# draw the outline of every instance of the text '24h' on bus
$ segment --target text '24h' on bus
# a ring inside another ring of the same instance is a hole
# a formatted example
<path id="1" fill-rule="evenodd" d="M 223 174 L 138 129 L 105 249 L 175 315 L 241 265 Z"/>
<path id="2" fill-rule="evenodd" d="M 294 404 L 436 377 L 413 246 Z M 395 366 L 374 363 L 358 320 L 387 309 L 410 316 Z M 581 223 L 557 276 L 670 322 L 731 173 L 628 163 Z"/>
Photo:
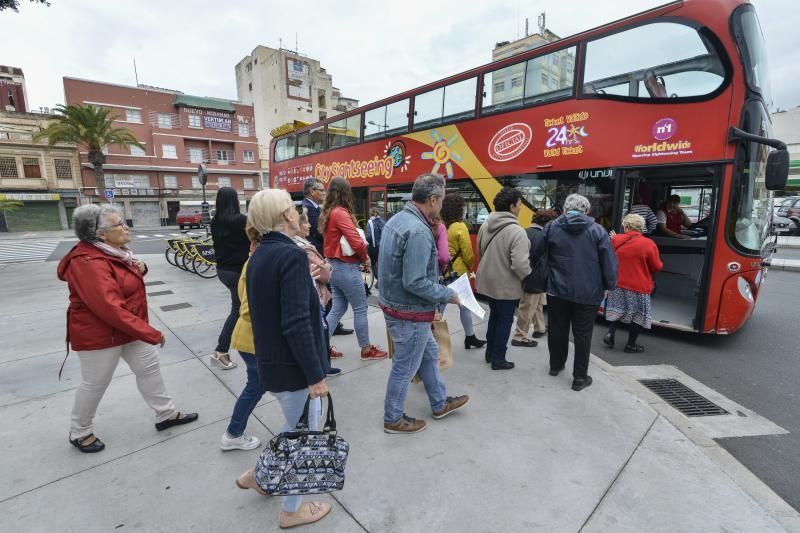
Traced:
<path id="1" fill-rule="evenodd" d="M 771 191 L 784 188 L 788 174 L 788 153 L 784 144 L 771 138 L 770 95 L 764 38 L 753 6 L 743 0 L 687 0 L 672 3 L 427 85 L 274 138 L 270 149 L 272 186 L 286 189 L 300 199 L 304 180 L 312 176 L 326 182 L 338 175 L 350 180 L 356 199 L 356 216 L 362 221 L 371 206 L 391 217 L 408 200 L 414 178 L 425 171 L 445 175 L 449 191 L 461 191 L 467 202 L 466 219 L 474 235 L 492 208 L 491 201 L 503 185 L 514 185 L 523 192 L 525 205 L 519 221 L 526 228 L 535 209 L 559 207 L 567 195 L 576 191 L 591 199 L 593 218 L 609 230 L 617 229 L 634 201 L 656 208 L 675 193 L 695 223 L 681 239 L 654 235 L 664 264 L 652 299 L 654 324 L 689 331 L 724 334 L 738 330 L 752 314 L 774 242 L 770 242 Z"/>

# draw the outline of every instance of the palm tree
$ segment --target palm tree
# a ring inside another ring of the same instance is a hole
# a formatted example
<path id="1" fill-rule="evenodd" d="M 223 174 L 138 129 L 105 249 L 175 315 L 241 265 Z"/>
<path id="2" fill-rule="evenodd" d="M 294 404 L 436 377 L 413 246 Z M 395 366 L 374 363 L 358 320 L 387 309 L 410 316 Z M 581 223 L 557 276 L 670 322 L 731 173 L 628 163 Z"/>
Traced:
<path id="1" fill-rule="evenodd" d="M 0 199 L 0 232 L 7 232 L 8 230 L 6 215 L 7 211 L 9 213 L 19 210 L 23 205 L 23 202 L 15 200 Z"/>
<path id="2" fill-rule="evenodd" d="M 74 143 L 87 149 L 88 153 L 88 161 L 92 164 L 97 184 L 97 192 L 100 202 L 105 202 L 105 185 L 103 167 L 105 160 L 104 149 L 107 145 L 116 144 L 123 148 L 127 148 L 132 145 L 144 149 L 145 147 L 140 143 L 129 129 L 114 127 L 115 116 L 110 116 L 110 110 L 90 105 L 77 104 L 68 106 L 58 105 L 55 111 L 59 116 L 55 121 L 34 136 L 34 142 L 46 137 L 51 147 L 60 142 Z"/>

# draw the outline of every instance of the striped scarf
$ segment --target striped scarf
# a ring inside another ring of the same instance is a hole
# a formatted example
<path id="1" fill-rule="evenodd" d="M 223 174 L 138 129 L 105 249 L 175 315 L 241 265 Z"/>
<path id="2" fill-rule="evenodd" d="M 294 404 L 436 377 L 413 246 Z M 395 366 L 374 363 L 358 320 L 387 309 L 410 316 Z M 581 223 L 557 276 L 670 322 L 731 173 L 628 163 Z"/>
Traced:
<path id="1" fill-rule="evenodd" d="M 94 241 L 92 244 L 106 254 L 120 259 L 130 266 L 133 266 L 134 256 L 132 251 L 126 247 L 118 248 L 101 241 Z"/>

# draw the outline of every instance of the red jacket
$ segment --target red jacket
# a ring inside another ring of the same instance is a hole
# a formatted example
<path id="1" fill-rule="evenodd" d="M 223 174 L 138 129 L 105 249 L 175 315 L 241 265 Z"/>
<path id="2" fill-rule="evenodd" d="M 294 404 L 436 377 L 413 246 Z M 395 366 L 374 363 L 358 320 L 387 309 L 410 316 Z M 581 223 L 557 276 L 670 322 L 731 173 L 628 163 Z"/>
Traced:
<path id="1" fill-rule="evenodd" d="M 333 208 L 328 219 L 324 236 L 324 254 L 326 258 L 331 258 L 351 263 L 362 263 L 367 261 L 368 257 L 366 244 L 358 232 L 354 223 L 351 215 L 346 209 L 337 206 Z M 342 255 L 340 243 L 340 239 L 343 234 L 351 247 L 356 252 L 356 256 L 346 256 Z"/>
<path id="2" fill-rule="evenodd" d="M 162 334 L 148 323 L 148 311 L 143 276 L 135 266 L 129 266 L 122 260 L 108 255 L 89 243 L 79 242 L 59 263 L 57 271 L 59 279 L 67 282 L 70 293 L 67 314 L 67 340 L 74 350 L 81 351 L 103 349 L 126 344 L 137 340 L 157 345 Z"/>
<path id="3" fill-rule="evenodd" d="M 653 275 L 663 267 L 656 244 L 650 239 L 635 231 L 630 231 L 623 234 L 617 234 L 611 240 L 618 259 L 618 274 L 617 287 L 640 293 L 650 294 L 653 289 Z"/>

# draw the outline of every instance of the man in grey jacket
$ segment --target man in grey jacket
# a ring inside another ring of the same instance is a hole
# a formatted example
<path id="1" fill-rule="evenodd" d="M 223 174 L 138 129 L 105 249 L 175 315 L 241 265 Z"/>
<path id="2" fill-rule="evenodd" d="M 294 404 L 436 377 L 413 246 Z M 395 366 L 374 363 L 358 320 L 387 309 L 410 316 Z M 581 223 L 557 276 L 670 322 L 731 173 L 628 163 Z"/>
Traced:
<path id="1" fill-rule="evenodd" d="M 525 231 L 518 223 L 518 215 L 521 209 L 522 193 L 517 189 L 505 186 L 494 198 L 494 210 L 479 231 L 477 242 L 480 258 L 477 274 L 477 291 L 488 298 L 490 310 L 487 332 L 486 362 L 491 364 L 492 370 L 505 370 L 514 368 L 514 363 L 506 360 L 507 345 L 511 330 L 517 305 L 523 294 L 522 282 L 531 272 L 529 257 L 530 242 Z"/>
<path id="2" fill-rule="evenodd" d="M 437 252 L 432 229 L 431 218 L 439 213 L 445 193 L 445 183 L 443 177 L 433 174 L 425 174 L 418 177 L 412 189 L 412 198 L 401 211 L 392 217 L 384 227 L 379 248 L 379 274 L 380 294 L 379 301 L 394 348 L 391 371 L 388 379 L 384 411 L 384 432 L 389 433 L 409 434 L 424 430 L 427 422 L 406 416 L 404 412 L 404 404 L 412 377 L 418 371 L 425 387 L 435 419 L 440 419 L 465 406 L 470 401 L 467 395 L 452 397 L 446 396 L 446 388 L 438 369 L 438 346 L 433 336 L 431 326 L 436 308 L 441 304 L 451 303 L 460 304 L 458 297 L 453 290 L 439 283 Z"/>

